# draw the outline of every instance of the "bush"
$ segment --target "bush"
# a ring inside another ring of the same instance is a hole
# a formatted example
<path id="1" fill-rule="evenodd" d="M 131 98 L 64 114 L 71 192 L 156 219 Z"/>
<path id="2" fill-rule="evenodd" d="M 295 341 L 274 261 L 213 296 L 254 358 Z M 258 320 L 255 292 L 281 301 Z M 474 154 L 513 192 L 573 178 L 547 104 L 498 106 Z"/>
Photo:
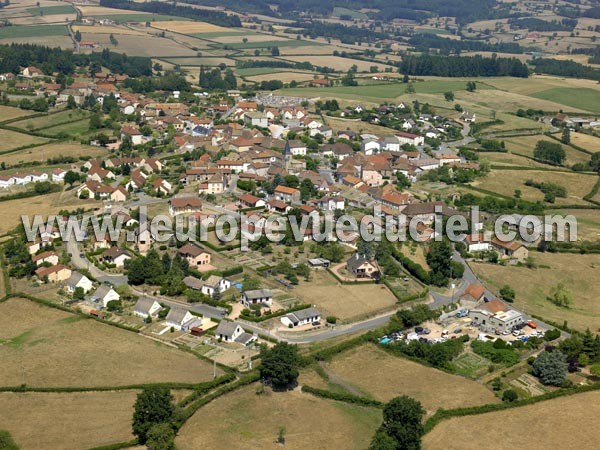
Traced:
<path id="1" fill-rule="evenodd" d="M 329 316 L 326 318 L 326 322 L 330 324 L 336 324 L 337 321 L 337 317 L 333 316 Z"/>
<path id="2" fill-rule="evenodd" d="M 518 399 L 518 395 L 516 391 L 512 389 L 507 389 L 509 390 L 504 391 L 502 398 L 503 401 L 510 403 L 515 401 Z"/>

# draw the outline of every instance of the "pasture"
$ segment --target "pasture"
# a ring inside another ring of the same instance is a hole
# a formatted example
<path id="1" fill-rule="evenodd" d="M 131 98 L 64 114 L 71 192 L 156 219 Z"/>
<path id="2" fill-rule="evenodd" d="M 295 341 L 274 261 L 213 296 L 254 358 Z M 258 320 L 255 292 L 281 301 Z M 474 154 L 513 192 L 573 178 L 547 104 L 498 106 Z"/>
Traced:
<path id="1" fill-rule="evenodd" d="M 525 185 L 526 180 L 532 180 L 538 182 L 550 182 L 558 184 L 566 188 L 568 192 L 566 198 L 556 198 L 556 205 L 577 204 L 589 204 L 582 198 L 589 193 L 597 180 L 597 176 L 587 174 L 572 172 L 528 170 L 504 170 L 492 169 L 488 175 L 470 184 L 482 188 L 506 196 L 512 197 L 516 189 L 520 189 L 522 193 L 522 198 L 531 201 L 543 201 L 544 197 L 544 193 L 539 189 Z"/>
<path id="2" fill-rule="evenodd" d="M 441 407 L 446 409 L 480 405 L 499 402 L 491 390 L 476 382 L 413 362 L 407 359 L 391 355 L 371 344 L 367 344 L 344 352 L 325 365 L 327 371 L 339 385 L 347 385 L 367 396 L 384 402 L 401 395 L 407 395 L 421 401 L 429 416 Z"/>
<path id="3" fill-rule="evenodd" d="M 600 291 L 600 255 L 596 254 L 583 255 L 575 253 L 532 253 L 534 260 L 540 267 L 532 270 L 524 267 L 504 266 L 472 262 L 471 266 L 475 273 L 485 282 L 488 287 L 497 293 L 501 287 L 507 284 L 514 288 L 516 293 L 515 306 L 520 309 L 526 309 L 527 313 L 536 315 L 560 323 L 567 320 L 569 327 L 584 331 L 587 327 L 596 332 L 600 329 L 600 305 L 597 300 L 596 293 Z M 560 281 L 564 281 L 573 294 L 573 304 L 567 308 L 562 308 L 554 305 L 548 298 L 551 288 Z M 594 236 L 587 236 L 588 240 Z"/>
<path id="4" fill-rule="evenodd" d="M 49 139 L 30 135 L 25 132 L 21 133 L 4 129 L 0 129 L 0 153 L 27 145 L 43 143 L 48 141 Z"/>
<path id="5" fill-rule="evenodd" d="M 358 285 L 340 284 L 328 271 L 313 271 L 311 275 L 311 281 L 307 282 L 302 281 L 291 293 L 297 297 L 302 303 L 315 304 L 324 317 L 332 315 L 344 320 L 354 319 L 374 314 L 382 310 L 392 308 L 396 303 L 396 299 L 386 286 L 382 284 L 362 284 Z"/>
<path id="6" fill-rule="evenodd" d="M 342 71 L 348 71 L 353 65 L 357 66 L 359 71 L 368 71 L 371 66 L 377 66 L 379 71 L 384 71 L 385 65 L 374 63 L 369 61 L 365 61 L 328 55 L 312 55 L 308 56 L 304 55 L 290 55 L 285 56 L 285 60 L 297 62 L 303 62 L 309 60 L 313 65 L 320 66 L 324 66 Z M 305 44 L 309 41 L 303 41 L 291 40 L 289 46 L 295 47 L 299 44 L 307 45 Z M 282 43 L 273 43 L 279 47 L 283 47 Z M 350 87 L 356 91 L 356 87 Z"/>
<path id="7" fill-rule="evenodd" d="M 553 88 L 539 92 L 532 95 L 534 97 L 555 102 L 574 108 L 588 111 L 594 113 L 600 113 L 600 91 L 595 89 L 587 88 Z"/>
<path id="8" fill-rule="evenodd" d="M 285 448 L 294 450 L 343 448 L 348 449 L 363 449 L 367 447 L 376 429 L 381 424 L 381 412 L 375 409 L 322 399 L 296 390 L 285 392 L 266 392 L 260 396 L 256 395 L 257 383 L 218 398 L 201 409 L 187 421 L 181 429 L 175 442 L 179 450 L 194 450 L 200 448 L 211 448 L 246 449 L 250 448 L 273 449 L 281 448 L 276 439 L 280 427 L 285 427 Z"/>
<path id="9" fill-rule="evenodd" d="M 35 131 L 83 119 L 83 118 L 87 117 L 87 113 L 80 110 L 65 110 L 62 111 L 34 118 L 21 120 L 10 124 L 12 127 L 16 127 L 22 129 L 26 132 L 29 131 Z"/>
<path id="10" fill-rule="evenodd" d="M 42 448 L 68 450 L 79 450 L 131 440 L 133 437 L 130 424 L 136 395 L 135 391 L 107 392 L 59 393 L 20 393 L 4 392 L 0 393 L 0 423 L 3 429 L 7 429 L 22 450 L 36 450 Z"/>
<path id="11" fill-rule="evenodd" d="M 217 32 L 220 33 L 231 33 L 234 29 L 223 27 L 205 22 L 201 22 L 176 20 L 174 21 L 155 21 L 151 24 L 153 28 L 170 31 L 182 34 L 188 34 L 213 33 Z M 243 33 L 243 30 L 239 31 Z"/>
<path id="12" fill-rule="evenodd" d="M 109 34 L 84 33 L 82 39 L 98 42 L 103 48 L 109 48 L 113 51 L 133 56 L 143 56 L 156 58 L 186 56 L 196 56 L 197 52 L 189 48 L 170 39 L 157 36 L 144 34 L 136 35 L 126 35 L 116 36 L 119 44 L 115 46 L 111 43 Z"/>
<path id="13" fill-rule="evenodd" d="M 423 438 L 423 449 L 428 450 L 476 450 L 488 446 L 493 442 L 493 448 L 499 450 L 510 450 L 520 446 L 526 441 L 531 448 L 595 448 L 600 438 L 600 429 L 596 426 L 598 414 L 600 414 L 600 392 L 594 391 L 555 399 L 521 407 L 473 416 L 456 417 L 442 422 Z M 501 429 L 502 434 L 501 438 L 497 435 Z"/>
<path id="14" fill-rule="evenodd" d="M 30 111 L 22 110 L 22 109 L 14 107 L 1 105 L 0 108 L 0 122 L 2 122 L 24 116 L 30 115 L 33 113 Z"/>
<path id="15" fill-rule="evenodd" d="M 596 152 L 600 151 L 600 138 L 586 134 L 577 132 L 572 132 L 570 136 L 571 136 L 571 143 L 578 146 L 583 148 L 591 152 Z"/>
<path id="16" fill-rule="evenodd" d="M 0 377 L 6 385 L 53 386 L 99 386 L 124 385 L 163 382 L 182 382 L 197 383 L 212 379 L 212 366 L 192 355 L 144 338 L 134 333 L 109 326 L 96 321 L 49 308 L 24 299 L 10 299 L 0 305 L 0 338 L 4 345 L 0 346 L 0 357 L 3 363 L 0 369 Z M 77 360 L 73 361 L 73 355 L 77 355 Z"/>
<path id="17" fill-rule="evenodd" d="M 533 158 L 535 148 L 538 141 L 543 141 L 556 143 L 557 141 L 543 135 L 534 135 L 532 136 L 520 136 L 516 137 L 502 138 L 505 142 L 506 148 L 509 152 L 513 152 Z M 567 145 L 562 145 L 567 155 L 564 165 L 571 166 L 576 163 L 587 162 L 590 160 L 590 155 L 575 149 Z M 573 133 L 574 136 L 577 133 Z"/>

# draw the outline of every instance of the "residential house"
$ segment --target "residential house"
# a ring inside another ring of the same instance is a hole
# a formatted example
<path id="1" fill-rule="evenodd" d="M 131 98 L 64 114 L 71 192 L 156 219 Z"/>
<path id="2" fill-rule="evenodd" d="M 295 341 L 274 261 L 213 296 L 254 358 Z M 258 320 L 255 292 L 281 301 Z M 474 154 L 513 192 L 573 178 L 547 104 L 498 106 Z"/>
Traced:
<path id="1" fill-rule="evenodd" d="M 357 278 L 372 278 L 376 279 L 381 277 L 381 272 L 378 264 L 375 259 L 369 259 L 364 256 L 357 253 L 347 261 L 346 266 L 347 270 Z"/>
<path id="2" fill-rule="evenodd" d="M 519 262 L 525 262 L 529 256 L 527 247 L 523 243 L 516 241 L 504 242 L 496 238 L 491 240 L 491 245 L 495 250 L 499 252 L 502 259 L 511 259 L 516 260 Z"/>
<path id="3" fill-rule="evenodd" d="M 125 250 L 117 246 L 115 246 L 108 249 L 102 253 L 102 258 L 104 261 L 115 265 L 116 268 L 124 267 L 125 261 L 131 259 L 131 255 Z"/>
<path id="4" fill-rule="evenodd" d="M 416 134 L 404 132 L 397 132 L 395 135 L 401 145 L 408 144 L 416 146 L 424 145 L 424 137 Z"/>
<path id="5" fill-rule="evenodd" d="M 274 199 L 293 204 L 300 204 L 301 200 L 301 194 L 299 189 L 287 187 L 287 186 L 280 185 L 275 188 L 273 195 Z"/>
<path id="6" fill-rule="evenodd" d="M 102 308 L 106 308 L 109 302 L 112 301 L 119 300 L 120 296 L 110 285 L 103 284 L 91 295 L 90 299 L 92 303 L 96 304 Z"/>
<path id="7" fill-rule="evenodd" d="M 215 331 L 215 335 L 216 339 L 226 342 L 234 342 L 244 333 L 244 329 L 237 323 L 229 320 L 222 320 L 219 324 Z"/>
<path id="8" fill-rule="evenodd" d="M 167 325 L 171 326 L 178 330 L 185 331 L 190 329 L 198 320 L 195 316 L 185 309 L 177 307 L 172 307 L 166 317 L 166 321 Z"/>
<path id="9" fill-rule="evenodd" d="M 251 194 L 243 194 L 238 199 L 240 203 L 243 207 L 250 208 L 258 208 L 266 206 L 266 201 L 262 198 L 257 197 Z"/>
<path id="10" fill-rule="evenodd" d="M 321 318 L 321 315 L 318 309 L 312 307 L 286 314 L 280 320 L 283 325 L 291 328 L 320 322 Z"/>
<path id="11" fill-rule="evenodd" d="M 55 266 L 45 267 L 43 266 L 36 269 L 35 273 L 37 277 L 41 280 L 47 277 L 48 281 L 52 283 L 57 283 L 65 281 L 69 279 L 72 273 L 71 269 L 63 265 L 53 265 Z"/>
<path id="12" fill-rule="evenodd" d="M 75 292 L 75 289 L 79 287 L 83 289 L 84 293 L 88 293 L 93 288 L 93 284 L 91 280 L 86 276 L 77 271 L 73 271 L 66 284 L 67 291 L 71 294 Z"/>
<path id="13" fill-rule="evenodd" d="M 67 172 L 66 170 L 59 168 L 57 168 L 52 171 L 52 182 L 64 182 L 64 179 Z"/>
<path id="14" fill-rule="evenodd" d="M 214 297 L 215 293 L 221 293 L 231 288 L 231 281 L 226 278 L 220 277 L 215 275 L 211 275 L 204 283 L 200 291 L 207 296 Z"/>
<path id="15" fill-rule="evenodd" d="M 289 141 L 286 141 L 284 152 L 286 154 L 294 156 L 305 156 L 307 153 L 307 148 L 305 144 L 300 140 L 293 140 Z"/>
<path id="16" fill-rule="evenodd" d="M 52 265 L 57 265 L 59 261 L 59 256 L 56 252 L 52 251 L 47 251 L 37 254 L 32 257 L 32 261 L 36 263 L 37 267 L 45 263 L 48 263 Z"/>
<path id="17" fill-rule="evenodd" d="M 152 298 L 144 297 L 140 297 L 134 306 L 134 315 L 141 317 L 145 319 L 156 316 L 162 308 L 158 301 Z"/>
<path id="18" fill-rule="evenodd" d="M 178 249 L 178 253 L 189 262 L 190 267 L 196 267 L 205 265 L 209 265 L 211 262 L 211 254 L 207 252 L 199 247 L 191 243 L 188 243 Z"/>
<path id="19" fill-rule="evenodd" d="M 256 111 L 249 112 L 245 112 L 243 117 L 244 121 L 247 125 L 260 127 L 264 128 L 268 127 L 268 119 L 266 115 L 262 112 Z"/>
<path id="20" fill-rule="evenodd" d="M 249 308 L 253 305 L 258 305 L 262 306 L 271 307 L 272 306 L 273 296 L 271 289 L 258 289 L 256 290 L 251 290 L 245 291 L 241 293 L 241 303 L 247 308 Z"/>
<path id="21" fill-rule="evenodd" d="M 169 201 L 169 211 L 172 217 L 179 214 L 193 213 L 197 213 L 201 212 L 202 207 L 202 203 L 200 199 L 196 197 L 191 197 L 181 197 L 171 198 Z"/>
<path id="22" fill-rule="evenodd" d="M 140 130 L 132 126 L 123 126 L 121 129 L 121 140 L 126 139 L 124 138 L 130 137 L 131 141 L 134 146 L 141 145 L 143 142 L 143 135 Z"/>

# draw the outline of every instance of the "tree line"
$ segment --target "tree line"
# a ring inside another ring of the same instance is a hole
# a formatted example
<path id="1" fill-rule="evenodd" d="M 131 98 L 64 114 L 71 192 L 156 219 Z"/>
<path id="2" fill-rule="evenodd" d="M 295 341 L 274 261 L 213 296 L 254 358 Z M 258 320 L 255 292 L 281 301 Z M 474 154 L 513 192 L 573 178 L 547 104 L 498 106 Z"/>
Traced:
<path id="1" fill-rule="evenodd" d="M 242 27 L 241 22 L 238 16 L 227 14 L 223 12 L 210 10 L 193 8 L 188 6 L 181 6 L 174 3 L 167 3 L 156 1 L 151 1 L 143 3 L 132 2 L 125 0 L 100 0 L 100 6 L 126 10 L 130 10 L 168 15 L 183 17 L 202 21 L 225 27 Z"/>
<path id="2" fill-rule="evenodd" d="M 448 57 L 429 55 L 410 55 L 404 57 L 399 66 L 399 72 L 406 75 L 425 76 L 462 77 L 483 76 L 487 77 L 496 76 L 510 76 L 514 77 L 527 78 L 529 74 L 527 66 L 516 58 L 512 58 L 472 56 L 465 57 L 459 56 L 452 56 Z"/>
<path id="3" fill-rule="evenodd" d="M 497 43 L 491 44 L 485 41 L 477 40 L 461 40 L 445 38 L 431 33 L 418 33 L 408 39 L 408 43 L 413 46 L 420 52 L 426 52 L 430 49 L 439 49 L 442 54 L 459 53 L 462 51 L 483 51 L 522 54 L 523 50 L 519 44 L 515 43 Z"/>

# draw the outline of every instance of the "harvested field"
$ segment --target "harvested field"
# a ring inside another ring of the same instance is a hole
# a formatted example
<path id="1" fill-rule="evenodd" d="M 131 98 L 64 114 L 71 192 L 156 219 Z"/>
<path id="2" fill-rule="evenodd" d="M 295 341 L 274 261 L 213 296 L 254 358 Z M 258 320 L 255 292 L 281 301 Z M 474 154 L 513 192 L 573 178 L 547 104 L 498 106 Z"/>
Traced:
<path id="1" fill-rule="evenodd" d="M 80 110 L 66 110 L 55 113 L 29 119 L 26 119 L 11 123 L 10 126 L 19 128 L 26 132 L 30 131 L 34 131 L 79 120 L 86 117 L 87 113 Z"/>
<path id="2" fill-rule="evenodd" d="M 248 81 L 258 82 L 267 81 L 275 79 L 282 81 L 284 83 L 288 83 L 294 80 L 298 82 L 312 80 L 314 74 L 311 72 L 281 72 L 275 74 L 271 73 L 253 76 L 247 77 Z"/>
<path id="3" fill-rule="evenodd" d="M 195 66 L 217 66 L 222 63 L 226 64 L 228 66 L 235 66 L 235 60 L 229 58 L 209 57 L 191 57 L 189 58 L 166 58 L 165 61 L 182 66 L 194 67 Z"/>
<path id="4" fill-rule="evenodd" d="M 134 56 L 143 56 L 161 58 L 161 57 L 192 56 L 196 56 L 196 52 L 188 48 L 169 39 L 156 36 L 146 35 L 124 35 L 118 37 L 118 46 L 113 46 L 110 42 L 109 35 L 105 34 L 96 34 L 84 33 L 82 39 L 98 42 L 102 47 L 109 48 L 115 52 L 124 53 Z"/>
<path id="5" fill-rule="evenodd" d="M 381 401 L 387 401 L 399 395 L 407 395 L 420 401 L 430 415 L 440 408 L 450 409 L 455 408 L 480 405 L 499 402 L 491 390 L 476 382 L 413 362 L 403 358 L 390 355 L 372 345 L 368 344 L 343 353 L 326 364 L 326 369 L 342 382 L 351 386 L 366 395 Z"/>
<path id="6" fill-rule="evenodd" d="M 38 137 L 29 135 L 25 133 L 21 133 L 4 129 L 0 129 L 0 152 L 10 150 L 21 147 L 26 145 L 42 143 L 49 141 L 47 138 Z M 0 154 L 0 161 L 2 157 Z"/>
<path id="7" fill-rule="evenodd" d="M 145 35 L 147 34 L 140 31 L 134 30 L 130 28 L 117 26 L 101 26 L 79 25 L 72 26 L 73 31 L 80 31 L 81 33 L 98 34 L 140 35 Z"/>
<path id="8" fill-rule="evenodd" d="M 600 414 L 600 392 L 596 391 L 546 401 L 535 404 L 492 413 L 454 418 L 442 422 L 423 438 L 423 447 L 427 450 L 475 450 L 487 446 L 492 441 L 494 449 L 501 450 L 513 449 L 527 442 L 529 447 L 537 449 L 550 448 L 575 449 L 595 448 L 600 438 L 600 429 L 596 426 L 598 414 Z M 498 424 L 501 424 L 502 438 L 498 438 Z"/>
<path id="9" fill-rule="evenodd" d="M 377 66 L 379 70 L 383 70 L 387 66 L 371 62 L 339 57 L 338 56 L 320 55 L 311 55 L 310 57 L 304 56 L 291 55 L 284 58 L 287 60 L 298 62 L 303 62 L 309 60 L 313 65 L 330 67 L 336 70 L 346 71 L 350 69 L 353 65 L 357 65 L 359 71 L 368 71 L 371 66 Z M 294 42 L 298 42 L 302 43 L 302 41 L 291 41 Z M 353 91 L 357 91 L 355 87 Z"/>
<path id="10" fill-rule="evenodd" d="M 345 49 L 326 45 L 314 46 L 316 45 L 302 45 L 304 46 L 289 47 L 285 47 L 280 49 L 280 55 L 305 55 L 305 60 L 309 60 L 315 55 L 332 55 L 333 51 L 337 49 L 341 51 Z"/>
<path id="11" fill-rule="evenodd" d="M 393 308 L 397 300 L 385 285 L 373 284 L 349 285 L 342 285 L 327 271 L 313 271 L 311 275 L 311 282 L 302 282 L 291 292 L 304 303 L 317 305 L 324 317 L 331 315 L 344 320 L 372 315 L 384 309 Z"/>
<path id="12" fill-rule="evenodd" d="M 197 383 L 212 379 L 212 366 L 188 354 L 147 339 L 133 333 L 64 312 L 45 307 L 23 299 L 12 299 L 0 305 L 0 338 L 4 344 L 0 348 L 0 357 L 3 363 L 0 369 L 0 377 L 6 385 L 53 386 L 102 386 L 165 382 L 184 382 Z M 74 364 L 73 355 L 78 355 Z"/>
<path id="13" fill-rule="evenodd" d="M 183 450 L 195 450 L 199 448 L 230 449 L 246 449 L 250 448 L 273 449 L 282 448 L 276 442 L 277 434 L 280 427 L 285 427 L 285 449 L 329 449 L 333 448 L 356 449 L 363 449 L 367 447 L 373 434 L 381 421 L 381 412 L 375 409 L 367 408 L 326 400 L 302 393 L 297 390 L 278 393 L 268 392 L 258 397 L 255 392 L 258 386 L 254 384 L 218 398 L 201 409 L 182 427 L 176 440 L 177 448 Z"/>
<path id="14" fill-rule="evenodd" d="M 578 146 L 583 148 L 591 152 L 596 152 L 600 151 L 600 138 L 586 134 L 575 132 L 570 133 L 571 139 L 571 143 Z"/>
<path id="15" fill-rule="evenodd" d="M 8 106 L 0 106 L 0 122 L 24 116 L 30 115 L 33 113 L 30 111 L 26 111 L 19 108 Z"/>
<path id="16" fill-rule="evenodd" d="M 152 27 L 171 31 L 183 34 L 194 34 L 205 33 L 238 31 L 238 30 L 211 24 L 206 22 L 184 21 L 156 21 L 152 23 Z"/>
<path id="17" fill-rule="evenodd" d="M 597 293 L 600 289 L 600 254 L 590 254 L 586 255 L 565 253 L 532 253 L 534 260 L 540 267 L 536 269 L 528 269 L 523 267 L 503 266 L 479 263 L 472 263 L 471 266 L 475 273 L 483 279 L 490 288 L 496 292 L 507 283 L 516 291 L 515 305 L 526 308 L 527 312 L 560 323 L 567 321 L 569 326 L 582 331 L 588 328 L 596 332 L 600 329 L 600 305 L 597 300 Z M 560 281 L 564 281 L 569 290 L 573 293 L 573 304 L 568 308 L 563 308 L 556 306 L 547 299 L 552 287 Z"/>
<path id="18" fill-rule="evenodd" d="M 51 143 L 42 146 L 26 149 L 0 156 L 0 161 L 4 162 L 9 166 L 25 162 L 36 161 L 45 161 L 52 158 L 63 156 L 81 157 L 79 156 L 94 157 L 104 155 L 107 153 L 105 148 L 90 146 L 74 143 Z M 69 164 L 63 164 L 65 170 Z"/>
<path id="19" fill-rule="evenodd" d="M 22 450 L 52 449 L 77 450 L 131 440 L 133 437 L 130 426 L 136 394 L 135 390 L 115 392 L 54 393 L 16 393 L 6 392 L 0 393 L 0 423 L 3 429 L 7 429 Z"/>

